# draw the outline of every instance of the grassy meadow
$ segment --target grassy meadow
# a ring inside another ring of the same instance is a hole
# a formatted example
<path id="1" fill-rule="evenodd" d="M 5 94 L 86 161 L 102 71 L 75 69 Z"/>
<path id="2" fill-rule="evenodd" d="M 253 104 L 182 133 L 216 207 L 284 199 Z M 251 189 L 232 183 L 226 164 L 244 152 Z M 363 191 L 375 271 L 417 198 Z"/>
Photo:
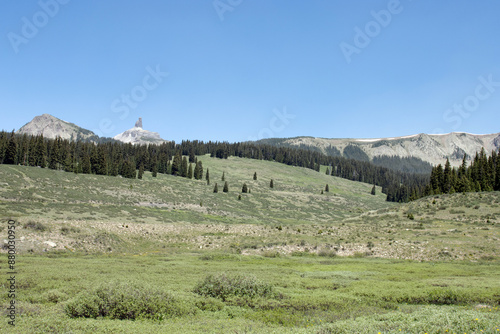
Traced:
<path id="1" fill-rule="evenodd" d="M 146 172 L 142 180 L 68 173 L 39 168 L 0 165 L 0 239 L 7 239 L 7 219 L 16 220 L 16 327 L 9 326 L 5 311 L 11 300 L 6 293 L 1 293 L 3 319 L 0 323 L 0 331 L 11 333 L 386 333 L 500 333 L 500 192 L 432 196 L 404 204 L 387 203 L 379 187 L 375 195 L 370 194 L 372 186 L 325 175 L 325 166 L 320 172 L 269 162 L 232 157 L 224 161 L 204 156 L 199 158 L 210 173 L 210 183 L 159 174 L 156 179 Z M 3 291 L 8 291 L 6 247 L 0 258 Z M 223 193 L 222 172 L 229 185 L 229 193 Z M 250 193 L 241 193 L 242 184 L 247 183 Z M 220 193 L 212 193 L 216 182 Z M 274 188 L 268 187 L 273 178 Z"/>

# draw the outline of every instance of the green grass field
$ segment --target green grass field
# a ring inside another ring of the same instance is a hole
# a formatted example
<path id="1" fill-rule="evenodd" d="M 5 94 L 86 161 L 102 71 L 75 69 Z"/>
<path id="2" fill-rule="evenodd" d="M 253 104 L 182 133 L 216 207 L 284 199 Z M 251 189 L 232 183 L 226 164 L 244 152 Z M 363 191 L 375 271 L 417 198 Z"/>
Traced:
<path id="1" fill-rule="evenodd" d="M 310 170 L 270 162 L 236 158 L 223 160 L 199 157 L 210 171 L 211 183 L 163 175 L 155 179 L 147 172 L 142 180 L 75 174 L 36 168 L 0 165 L 0 235 L 7 240 L 7 219 L 16 220 L 16 327 L 9 326 L 6 309 L 12 299 L 1 293 L 3 319 L 0 323 L 0 331 L 12 333 L 395 333 L 500 333 L 500 327 L 500 224 L 500 196 L 498 192 L 435 196 L 404 204 L 388 203 L 378 187 L 376 196 L 370 194 L 372 186 L 333 177 Z M 0 257 L 3 291 L 8 291 L 6 248 Z M 229 193 L 222 193 L 222 171 L 229 184 Z M 252 193 L 241 194 L 242 183 L 247 184 Z M 327 183 L 331 192 L 321 194 Z M 216 181 L 220 192 L 212 193 Z M 268 185 L 272 178 L 275 186 L 272 190 Z M 258 181 L 253 180 L 254 171 L 258 173 Z"/>

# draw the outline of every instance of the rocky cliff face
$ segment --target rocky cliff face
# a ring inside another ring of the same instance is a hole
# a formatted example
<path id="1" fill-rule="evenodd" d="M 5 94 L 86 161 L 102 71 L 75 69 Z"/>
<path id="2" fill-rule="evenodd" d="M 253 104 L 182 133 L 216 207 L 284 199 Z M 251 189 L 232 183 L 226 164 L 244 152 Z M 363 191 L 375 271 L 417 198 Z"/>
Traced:
<path id="1" fill-rule="evenodd" d="M 22 127 L 17 131 L 18 134 L 37 135 L 42 135 L 47 138 L 54 138 L 59 137 L 70 140 L 78 140 L 91 141 L 96 140 L 99 138 L 96 134 L 89 130 L 84 129 L 72 123 L 67 122 L 48 114 L 43 114 L 43 115 L 34 117 L 33 120 Z"/>
<path id="2" fill-rule="evenodd" d="M 484 147 L 487 153 L 490 154 L 492 150 L 498 151 L 500 147 L 500 133 L 484 135 L 477 135 L 466 133 L 451 133 L 440 135 L 433 135 L 421 134 L 402 137 L 390 138 L 366 139 L 331 139 L 307 137 L 302 137 L 283 139 L 280 144 L 290 146 L 299 146 L 303 145 L 316 147 L 325 153 L 332 148 L 337 148 L 342 154 L 347 146 L 356 146 L 366 153 L 370 160 L 375 157 L 385 155 L 389 156 L 408 157 L 416 157 L 435 165 L 440 164 L 444 164 L 448 157 L 452 165 L 457 166 L 461 164 L 464 154 L 467 154 L 469 158 Z"/>
<path id="3" fill-rule="evenodd" d="M 113 137 L 114 139 L 125 143 L 140 144 L 160 144 L 166 142 L 160 136 L 157 132 L 153 132 L 146 130 L 142 129 L 142 118 L 139 118 L 134 127 L 124 132 Z"/>

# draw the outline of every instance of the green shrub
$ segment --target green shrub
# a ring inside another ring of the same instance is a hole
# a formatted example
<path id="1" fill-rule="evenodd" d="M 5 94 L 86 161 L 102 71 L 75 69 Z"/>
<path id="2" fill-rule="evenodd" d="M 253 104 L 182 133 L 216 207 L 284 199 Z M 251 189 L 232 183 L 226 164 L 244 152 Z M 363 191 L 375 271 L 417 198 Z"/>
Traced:
<path id="1" fill-rule="evenodd" d="M 264 251 L 260 254 L 264 257 L 271 258 L 276 258 L 281 256 L 281 255 L 278 251 L 266 250 L 267 251 Z"/>
<path id="2" fill-rule="evenodd" d="M 58 303 L 64 301 L 68 299 L 68 295 L 66 293 L 58 291 L 59 290 L 49 290 L 43 295 L 44 299 L 51 303 Z"/>
<path id="3" fill-rule="evenodd" d="M 74 227 L 70 226 L 72 227 L 63 226 L 60 230 L 61 234 L 66 235 L 72 233 L 79 233 L 81 230 L 78 228 Z"/>
<path id="4" fill-rule="evenodd" d="M 133 283 L 122 283 L 112 282 L 100 286 L 89 293 L 87 291 L 80 294 L 65 305 L 64 310 L 67 315 L 74 318 L 79 317 L 90 318 L 107 317 L 113 319 L 135 319 L 140 318 L 157 319 L 159 314 L 163 318 L 185 315 L 193 312 L 194 308 L 190 308 L 179 301 L 165 291 L 146 286 Z"/>
<path id="5" fill-rule="evenodd" d="M 193 289 L 194 292 L 200 295 L 209 297 L 218 298 L 224 301 L 230 296 L 244 296 L 252 298 L 259 296 L 264 297 L 272 294 L 272 287 L 269 285 L 258 280 L 253 275 L 247 275 L 229 276 L 224 273 L 217 275 L 209 275 Z"/>
<path id="6" fill-rule="evenodd" d="M 323 249 L 318 252 L 318 256 L 325 257 L 333 257 L 337 256 L 337 252 L 334 250 L 329 250 Z"/>
<path id="7" fill-rule="evenodd" d="M 223 302 L 215 298 L 209 297 L 208 298 L 204 298 L 201 300 L 196 301 L 195 305 L 201 310 L 206 311 L 214 312 L 222 310 L 225 306 Z"/>
<path id="8" fill-rule="evenodd" d="M 30 221 L 26 223 L 22 226 L 26 229 L 31 229 L 39 232 L 43 232 L 47 230 L 48 230 L 47 226 L 39 222 Z"/>

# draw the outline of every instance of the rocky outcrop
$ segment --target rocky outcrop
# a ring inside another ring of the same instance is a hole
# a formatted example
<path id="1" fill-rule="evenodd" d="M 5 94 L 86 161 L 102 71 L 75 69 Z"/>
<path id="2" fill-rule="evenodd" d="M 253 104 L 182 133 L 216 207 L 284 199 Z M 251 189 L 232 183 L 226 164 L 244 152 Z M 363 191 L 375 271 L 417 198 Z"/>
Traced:
<path id="1" fill-rule="evenodd" d="M 139 144 L 139 145 L 146 144 L 160 144 L 166 142 L 160 136 L 157 132 L 153 132 L 146 130 L 142 129 L 142 118 L 139 118 L 134 127 L 128 130 L 113 137 L 116 140 L 126 143 Z"/>
<path id="2" fill-rule="evenodd" d="M 140 119 L 135 123 L 135 127 L 141 128 L 143 127 L 142 124 L 142 118 L 138 118 Z"/>

